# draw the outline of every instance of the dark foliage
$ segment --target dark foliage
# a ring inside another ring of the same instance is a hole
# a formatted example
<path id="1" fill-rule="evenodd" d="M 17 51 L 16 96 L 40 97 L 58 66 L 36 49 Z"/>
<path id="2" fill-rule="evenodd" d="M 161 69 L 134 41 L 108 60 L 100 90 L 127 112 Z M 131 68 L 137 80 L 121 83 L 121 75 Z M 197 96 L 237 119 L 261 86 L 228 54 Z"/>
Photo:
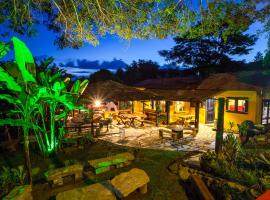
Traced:
<path id="1" fill-rule="evenodd" d="M 115 75 L 115 74 L 110 71 L 106 69 L 100 69 L 100 70 L 94 73 L 89 76 L 89 82 L 92 83 L 100 81 L 110 80 L 119 81 Z"/>
<path id="2" fill-rule="evenodd" d="M 198 71 L 205 73 L 210 73 L 228 71 L 236 71 L 232 68 L 238 68 L 243 66 L 243 62 L 236 61 L 232 60 L 231 56 L 248 54 L 251 49 L 250 47 L 255 44 L 256 38 L 254 35 L 240 34 L 236 34 L 228 37 L 227 41 L 223 40 L 222 37 L 210 36 L 200 38 L 196 39 L 189 39 L 188 35 L 181 37 L 176 37 L 175 39 L 176 45 L 170 50 L 163 50 L 159 52 L 161 56 L 165 57 L 167 61 L 174 63 L 189 65 L 190 66 L 198 69 Z"/>

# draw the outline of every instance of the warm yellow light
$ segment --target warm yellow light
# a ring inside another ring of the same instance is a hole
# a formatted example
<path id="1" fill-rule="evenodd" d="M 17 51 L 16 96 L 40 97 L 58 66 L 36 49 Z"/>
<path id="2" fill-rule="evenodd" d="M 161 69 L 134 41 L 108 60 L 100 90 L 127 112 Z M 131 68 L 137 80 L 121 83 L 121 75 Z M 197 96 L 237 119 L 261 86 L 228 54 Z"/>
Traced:
<path id="1" fill-rule="evenodd" d="M 96 108 L 97 107 L 100 107 L 101 105 L 101 101 L 99 100 L 95 100 L 94 104 Z"/>

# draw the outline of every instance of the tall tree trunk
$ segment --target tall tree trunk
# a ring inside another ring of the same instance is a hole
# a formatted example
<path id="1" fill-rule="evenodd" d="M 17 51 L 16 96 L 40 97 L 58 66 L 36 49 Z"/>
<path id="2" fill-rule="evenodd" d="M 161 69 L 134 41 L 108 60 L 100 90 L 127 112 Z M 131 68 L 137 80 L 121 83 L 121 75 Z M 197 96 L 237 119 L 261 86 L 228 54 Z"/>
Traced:
<path id="1" fill-rule="evenodd" d="M 27 174 L 27 178 L 28 180 L 30 185 L 32 185 L 32 179 L 31 164 L 30 158 L 29 147 L 29 137 L 28 133 L 29 129 L 28 128 L 24 128 L 24 145 L 25 161 L 25 166 Z"/>

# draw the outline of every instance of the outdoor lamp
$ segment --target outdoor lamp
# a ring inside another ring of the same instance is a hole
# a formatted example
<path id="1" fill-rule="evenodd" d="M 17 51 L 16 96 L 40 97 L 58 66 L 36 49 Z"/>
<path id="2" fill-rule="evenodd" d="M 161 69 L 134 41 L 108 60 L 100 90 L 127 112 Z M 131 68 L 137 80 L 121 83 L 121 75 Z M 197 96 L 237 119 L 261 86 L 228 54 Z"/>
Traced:
<path id="1" fill-rule="evenodd" d="M 94 105 L 96 107 L 100 107 L 101 105 L 101 101 L 99 100 L 95 100 Z"/>

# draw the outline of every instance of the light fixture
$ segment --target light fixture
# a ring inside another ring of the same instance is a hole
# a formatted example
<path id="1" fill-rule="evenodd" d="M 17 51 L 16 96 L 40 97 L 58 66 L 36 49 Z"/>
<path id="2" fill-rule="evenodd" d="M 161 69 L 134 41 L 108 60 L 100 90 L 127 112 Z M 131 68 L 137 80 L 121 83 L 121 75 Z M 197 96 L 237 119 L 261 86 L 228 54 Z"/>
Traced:
<path id="1" fill-rule="evenodd" d="M 94 103 L 95 108 L 96 107 L 100 107 L 101 105 L 101 101 L 99 100 L 95 100 Z"/>

